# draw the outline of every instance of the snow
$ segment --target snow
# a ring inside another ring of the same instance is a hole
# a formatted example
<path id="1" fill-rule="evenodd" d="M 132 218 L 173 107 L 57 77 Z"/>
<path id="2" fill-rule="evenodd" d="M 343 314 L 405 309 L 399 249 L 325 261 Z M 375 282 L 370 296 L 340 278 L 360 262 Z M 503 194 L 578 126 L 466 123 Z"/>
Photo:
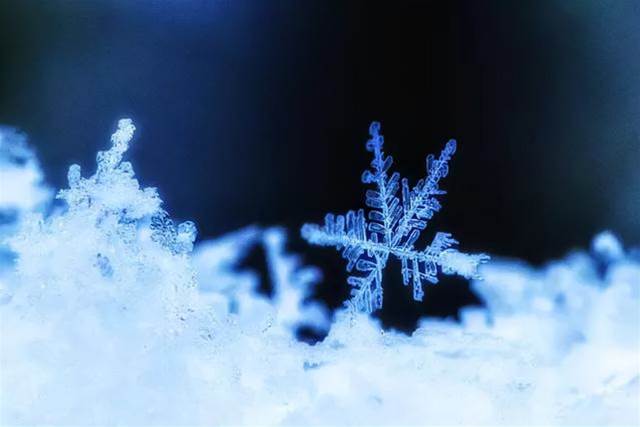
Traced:
<path id="1" fill-rule="evenodd" d="M 46 214 L 31 197 L 43 184 L 36 179 L 17 204 L 21 209 L 2 232 L 10 240 L 11 262 L 0 263 L 3 296 L 0 300 L 0 425 L 346 425 L 508 424 L 587 425 L 640 423 L 640 258 L 611 233 L 597 235 L 590 252 L 577 251 L 537 269 L 520 262 L 496 258 L 479 269 L 483 279 L 471 283 L 486 306 L 463 309 L 460 321 L 425 318 L 411 335 L 384 329 L 371 315 L 341 309 L 334 313 L 310 298 L 321 273 L 287 250 L 285 229 L 248 227 L 217 239 L 194 242 L 195 226 L 174 223 L 163 209 L 157 190 L 141 187 L 124 156 L 133 136 L 133 123 L 122 120 L 109 149 L 98 157 L 97 173 L 84 179 L 78 166 L 70 169 L 69 188 L 59 193 L 67 208 Z M 256 244 L 264 249 L 274 296 L 259 293 L 260 275 L 239 265 Z M 296 339 L 296 328 L 309 325 L 327 337 L 313 345 Z M 0 168 L 20 167 L 5 161 Z"/>

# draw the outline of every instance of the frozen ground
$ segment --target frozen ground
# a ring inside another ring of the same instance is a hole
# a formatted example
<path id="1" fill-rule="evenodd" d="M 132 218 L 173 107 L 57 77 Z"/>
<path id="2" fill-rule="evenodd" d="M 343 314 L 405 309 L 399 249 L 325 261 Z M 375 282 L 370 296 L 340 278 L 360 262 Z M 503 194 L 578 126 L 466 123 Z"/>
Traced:
<path id="1" fill-rule="evenodd" d="M 285 251 L 286 234 L 282 229 L 250 227 L 211 241 L 195 242 L 195 226 L 189 222 L 175 224 L 163 210 L 156 190 L 139 186 L 130 163 L 123 161 L 134 126 L 125 119 L 112 138 L 112 148 L 98 155 L 98 169 L 85 179 L 77 166 L 70 167 L 69 188 L 57 193 L 63 206 L 51 208 L 51 193 L 43 183 L 36 159 L 14 131 L 0 130 L 0 232 L 8 243 L 0 245 L 0 424 L 108 425 L 337 424 L 415 425 L 436 424 L 640 424 L 640 255 L 627 248 L 610 232 L 598 235 L 590 248 L 536 270 L 520 262 L 495 259 L 480 268 L 484 280 L 472 284 L 487 308 L 463 310 L 461 323 L 425 318 L 411 336 L 384 330 L 373 317 L 341 311 L 334 313 L 307 298 L 320 273 Z M 258 293 L 259 274 L 237 268 L 238 261 L 255 245 L 264 246 L 274 291 L 273 299 Z M 313 346 L 296 340 L 295 329 L 301 325 L 329 332 L 324 340 Z"/>

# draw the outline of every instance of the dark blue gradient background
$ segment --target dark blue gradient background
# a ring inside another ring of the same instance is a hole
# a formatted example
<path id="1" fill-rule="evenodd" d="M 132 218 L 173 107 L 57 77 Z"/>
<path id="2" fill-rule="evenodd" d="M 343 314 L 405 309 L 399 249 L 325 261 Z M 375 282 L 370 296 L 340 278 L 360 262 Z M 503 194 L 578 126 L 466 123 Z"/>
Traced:
<path id="1" fill-rule="evenodd" d="M 439 151 L 448 138 L 458 138 L 459 148 L 444 186 L 449 192 L 433 228 L 455 233 L 464 249 L 523 258 L 536 264 L 587 244 L 600 229 L 613 229 L 628 243 L 640 243 L 640 3 L 636 1 L 365 2 L 275 1 L 2 1 L 0 5 L 0 122 L 22 128 L 37 148 L 51 183 L 64 186 L 67 166 L 74 161 L 93 171 L 95 151 L 106 146 L 117 117 L 131 116 L 140 130 L 130 157 L 143 184 L 157 186 L 172 216 L 196 221 L 202 236 L 215 236 L 252 223 L 285 225 L 294 233 L 293 248 L 304 253 L 308 262 L 322 266 L 327 278 L 320 295 L 336 304 L 347 295 L 342 259 L 334 251 L 302 245 L 296 232 L 304 221 L 321 221 L 324 214 L 362 206 L 364 190 L 358 178 L 370 159 L 364 147 L 370 120 L 382 121 L 387 152 L 395 156 L 397 170 L 415 181 L 422 176 L 426 154 Z M 428 289 L 425 304 L 411 303 L 409 291 L 397 285 L 398 271 L 391 269 L 387 279 L 388 317 L 412 317 L 414 313 L 453 314 L 459 305 L 473 301 L 464 282 L 446 279 L 447 286 Z"/>

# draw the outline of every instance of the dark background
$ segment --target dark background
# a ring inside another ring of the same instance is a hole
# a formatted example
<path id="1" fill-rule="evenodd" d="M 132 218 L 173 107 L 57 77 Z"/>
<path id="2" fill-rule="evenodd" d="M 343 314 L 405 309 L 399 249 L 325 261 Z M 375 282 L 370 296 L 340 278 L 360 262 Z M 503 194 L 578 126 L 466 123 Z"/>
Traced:
<path id="1" fill-rule="evenodd" d="M 95 152 L 108 146 L 108 138 L 118 117 L 133 117 L 139 131 L 130 156 L 143 184 L 158 187 L 168 210 L 175 218 L 196 220 L 202 237 L 213 237 L 252 223 L 285 225 L 292 231 L 291 248 L 324 270 L 326 278 L 318 294 L 335 306 L 348 295 L 342 258 L 332 249 L 305 246 L 296 231 L 303 222 L 320 222 L 326 212 L 341 212 L 362 206 L 364 189 L 359 179 L 370 158 L 364 147 L 370 120 L 382 121 L 386 151 L 395 157 L 395 168 L 414 182 L 423 175 L 425 155 L 439 151 L 450 137 L 460 141 L 445 187 L 444 207 L 421 242 L 431 241 L 433 230 L 451 231 L 461 242 L 461 249 L 521 258 L 536 264 L 586 245 L 598 230 L 613 229 L 628 243 L 640 243 L 640 1 L 499 1 L 486 2 L 334 1 L 0 1 L 0 122 L 25 130 L 38 151 L 50 183 L 64 187 L 67 165 L 76 162 L 93 171 Z M 399 286 L 399 269 L 394 265 L 386 275 L 384 320 L 392 326 L 408 327 L 419 314 L 454 315 L 458 306 L 476 301 L 464 281 L 446 277 L 445 286 L 429 287 L 423 304 L 410 302 L 410 289 Z"/>

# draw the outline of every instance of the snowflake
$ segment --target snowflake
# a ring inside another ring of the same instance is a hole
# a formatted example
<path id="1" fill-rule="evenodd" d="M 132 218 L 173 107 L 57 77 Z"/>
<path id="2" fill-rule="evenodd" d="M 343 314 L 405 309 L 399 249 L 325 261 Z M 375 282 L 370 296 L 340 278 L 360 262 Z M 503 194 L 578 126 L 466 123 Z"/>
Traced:
<path id="1" fill-rule="evenodd" d="M 366 221 L 364 210 L 350 211 L 344 216 L 327 214 L 324 225 L 306 224 L 301 229 L 302 237 L 314 245 L 333 246 L 342 251 L 342 255 L 347 261 L 347 271 L 351 273 L 354 269 L 358 272 L 348 278 L 348 282 L 353 288 L 351 292 L 352 298 L 347 304 L 351 309 L 370 313 L 382 307 L 383 298 L 382 273 L 391 254 L 401 261 L 404 285 L 413 284 L 413 299 L 421 301 L 424 294 L 422 286 L 424 281 L 437 283 L 438 265 L 444 274 L 459 274 L 467 278 L 477 278 L 477 266 L 490 258 L 484 254 L 464 254 L 452 248 L 458 243 L 449 233 L 438 232 L 430 245 L 422 251 L 415 250 L 414 245 L 428 221 L 442 207 L 436 197 L 446 193 L 438 188 L 439 181 L 448 174 L 448 162 L 456 149 L 456 140 L 450 140 L 437 159 L 431 154 L 426 159 L 427 176 L 410 189 L 407 179 L 401 179 L 399 173 L 395 172 L 388 176 L 393 159 L 383 153 L 383 136 L 379 134 L 380 124 L 374 121 L 369 128 L 370 137 L 365 148 L 374 154 L 370 169 L 362 174 L 362 183 L 373 184 L 377 187 L 366 191 L 366 205 L 371 208 Z M 401 187 L 402 201 L 397 195 Z"/>

